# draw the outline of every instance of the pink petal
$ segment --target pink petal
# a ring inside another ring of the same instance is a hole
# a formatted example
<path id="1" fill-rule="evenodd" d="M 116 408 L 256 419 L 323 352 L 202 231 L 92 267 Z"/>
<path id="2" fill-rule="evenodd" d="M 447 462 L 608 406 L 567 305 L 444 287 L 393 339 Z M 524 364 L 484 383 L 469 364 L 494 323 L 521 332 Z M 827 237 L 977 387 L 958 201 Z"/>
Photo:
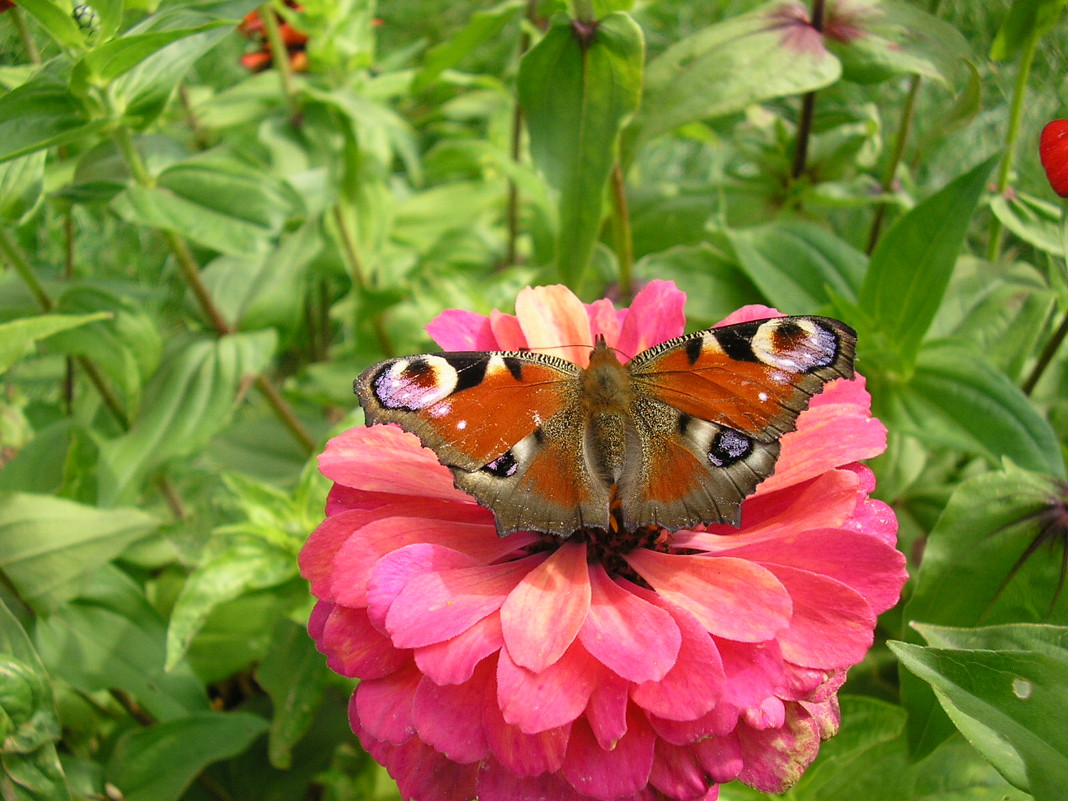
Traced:
<path id="1" fill-rule="evenodd" d="M 501 620 L 503 635 L 510 656 L 515 663 L 536 672 L 557 661 L 575 639 L 589 612 L 591 593 L 585 545 L 565 542 L 547 559 L 527 574 L 509 594 L 501 609 Z"/>
<path id="2" fill-rule="evenodd" d="M 311 637 L 318 642 L 321 638 L 328 618 L 333 611 L 336 605 L 332 603 L 324 601 L 318 601 L 314 606 L 310 614 L 307 626 L 308 632 Z"/>
<path id="3" fill-rule="evenodd" d="M 723 639 L 715 639 L 721 657 L 726 678 L 724 693 L 724 701 L 741 708 L 759 705 L 765 698 L 778 693 L 786 681 L 781 650 L 777 642 L 754 643 L 741 643 Z"/>
<path id="4" fill-rule="evenodd" d="M 672 667 L 678 655 L 681 637 L 678 627 L 670 614 L 642 599 L 610 579 L 602 566 L 596 564 L 589 567 L 589 577 L 592 594 L 588 615 L 579 635 L 581 642 L 589 652 L 621 677 L 636 682 L 660 680 Z"/>
<path id="5" fill-rule="evenodd" d="M 431 680 L 440 685 L 466 682 L 471 678 L 476 668 L 485 658 L 498 651 L 504 645 L 499 614 L 490 614 L 449 640 L 415 649 L 414 656 L 416 664 Z"/>
<path id="6" fill-rule="evenodd" d="M 793 614 L 789 629 L 777 637 L 785 659 L 798 665 L 817 668 L 848 667 L 861 661 L 873 642 L 873 632 L 876 620 L 871 608 L 861 595 L 846 585 L 833 579 L 788 567 L 771 564 L 767 565 L 789 591 L 794 601 Z"/>
<path id="7" fill-rule="evenodd" d="M 412 706 L 412 719 L 419 738 L 453 761 L 467 763 L 480 761 L 489 756 L 489 748 L 483 731 L 481 710 L 487 701 L 492 702 L 492 698 L 487 697 L 493 688 L 485 679 L 493 680 L 491 670 L 488 675 L 462 685 L 438 686 L 424 676 L 417 689 Z"/>
<path id="8" fill-rule="evenodd" d="M 611 750 L 627 730 L 628 691 L 630 683 L 613 673 L 606 673 L 604 679 L 595 686 L 585 711 L 585 715 L 592 731 L 602 749 Z"/>
<path id="9" fill-rule="evenodd" d="M 668 554 L 640 548 L 627 555 L 626 560 L 663 598 L 692 612 L 711 634 L 741 641 L 756 642 L 769 639 L 789 624 L 791 609 L 790 596 L 776 578 L 763 568 L 741 559 Z"/>
<path id="10" fill-rule="evenodd" d="M 430 543 L 464 553 L 481 563 L 492 562 L 536 538 L 533 534 L 524 532 L 504 538 L 497 537 L 495 527 L 491 526 L 424 517 L 395 516 L 373 520 L 365 525 L 339 548 L 334 563 L 330 591 L 336 595 L 338 601 L 350 606 L 361 606 L 366 604 L 367 585 L 372 571 L 382 557 L 411 544 Z M 459 512 L 463 508 L 458 505 L 439 505 Z M 413 512 L 419 511 L 418 503 L 409 504 Z M 434 512 L 444 514 L 450 510 L 442 508 Z"/>
<path id="11" fill-rule="evenodd" d="M 395 599 L 386 618 L 386 627 L 397 647 L 413 648 L 443 641 L 457 635 L 488 615 L 498 610 L 511 589 L 542 557 L 536 556 L 501 565 L 481 565 L 421 575 L 409 582 Z"/>
<path id="12" fill-rule="evenodd" d="M 886 543 L 876 538 L 845 529 L 835 528 L 824 528 L 808 531 L 798 530 L 786 536 L 743 544 L 729 551 L 730 555 L 762 563 L 783 565 L 832 578 L 847 585 L 862 595 L 878 614 L 897 603 L 902 588 L 907 578 L 904 555 Z"/>
<path id="13" fill-rule="evenodd" d="M 866 378 L 861 374 L 857 373 L 853 380 L 836 380 L 827 384 L 823 392 L 814 397 L 810 403 L 810 407 L 839 404 L 853 405 L 863 410 L 870 412 L 872 399 L 866 388 Z"/>
<path id="14" fill-rule="evenodd" d="M 583 712 L 595 687 L 602 679 L 606 669 L 577 642 L 556 663 L 537 673 L 517 665 L 510 657 L 507 648 L 502 649 L 498 663 L 498 703 L 505 721 L 520 728 L 524 733 L 535 733 L 570 723 Z"/>
<path id="15" fill-rule="evenodd" d="M 481 801 L 587 801 L 584 797 L 577 793 L 564 781 L 554 773 L 545 773 L 535 776 L 519 776 L 491 761 L 479 773 L 477 788 L 477 798 Z"/>
<path id="16" fill-rule="evenodd" d="M 655 735 L 642 714 L 634 713 L 628 716 L 628 731 L 611 751 L 602 749 L 585 720 L 580 718 L 574 724 L 561 772 L 575 790 L 582 794 L 606 801 L 636 793 L 647 785 L 653 762 Z"/>
<path id="17" fill-rule="evenodd" d="M 445 351 L 485 351 L 498 349 L 489 318 L 478 313 L 456 309 L 449 309 L 442 312 L 426 326 L 427 334 Z"/>
<path id="18" fill-rule="evenodd" d="M 678 746 L 687 746 L 712 736 L 722 736 L 732 732 L 739 718 L 739 710 L 733 706 L 722 702 L 717 704 L 707 713 L 693 720 L 675 721 L 648 714 L 648 720 L 663 742 Z"/>
<path id="19" fill-rule="evenodd" d="M 490 314 L 490 324 L 497 344 L 494 350 L 520 350 L 528 348 L 527 341 L 519 322 L 518 318 L 513 315 L 505 314 L 495 310 Z"/>
<path id="20" fill-rule="evenodd" d="M 695 616 L 681 607 L 671 607 L 670 611 L 677 629 L 681 631 L 681 644 L 675 664 L 660 681 L 648 681 L 637 684 L 632 688 L 631 697 L 639 706 L 660 717 L 675 720 L 691 720 L 701 717 L 711 710 L 722 696 L 726 679 L 719 653 L 712 639 Z"/>
<path id="21" fill-rule="evenodd" d="M 743 711 L 742 718 L 751 728 L 760 730 L 778 728 L 784 725 L 786 712 L 783 700 L 773 697 L 765 699 L 760 705 Z"/>
<path id="22" fill-rule="evenodd" d="M 655 752 L 653 765 L 650 774 L 650 783 L 669 798 L 684 801 L 701 798 L 709 789 L 710 781 L 705 770 L 699 765 L 694 754 L 687 748 L 671 747 L 659 741 Z"/>
<path id="23" fill-rule="evenodd" d="M 700 764 L 714 781 L 721 783 L 729 782 L 737 779 L 744 767 L 743 753 L 736 732 L 726 736 L 706 738 L 690 747 L 696 755 Z"/>
<path id="24" fill-rule="evenodd" d="M 877 537 L 891 547 L 895 546 L 897 541 L 898 523 L 896 516 L 892 508 L 884 502 L 870 498 L 861 498 L 858 502 L 852 519 L 845 524 L 848 528 L 873 536 Z"/>
<path id="25" fill-rule="evenodd" d="M 607 299 L 601 299 L 586 306 L 591 332 L 595 338 L 599 335 L 604 337 L 609 347 L 616 347 L 619 337 L 622 323 L 625 318 L 625 312 L 617 311 L 611 301 Z"/>
<path id="26" fill-rule="evenodd" d="M 739 309 L 733 312 L 713 327 L 719 327 L 757 320 L 775 318 L 785 316 L 783 313 L 772 307 L 765 306 L 760 304 L 750 304 Z"/>
<path id="27" fill-rule="evenodd" d="M 851 403 L 813 405 L 798 418 L 797 430 L 784 435 L 781 441 L 782 450 L 773 475 L 758 486 L 757 493 L 765 493 L 800 483 L 836 467 L 881 454 L 886 448 L 886 429 L 880 421 L 871 417 L 866 409 Z"/>
<path id="28" fill-rule="evenodd" d="M 529 347 L 533 349 L 549 349 L 552 353 L 582 366 L 587 365 L 593 342 L 588 319 L 584 306 L 571 290 L 561 285 L 523 288 L 516 298 L 516 313 Z"/>
<path id="29" fill-rule="evenodd" d="M 534 733 L 527 733 L 505 721 L 498 706 L 490 700 L 482 708 L 484 732 L 491 752 L 502 765 L 517 776 L 534 776 L 547 771 L 555 772 L 560 768 L 566 751 L 571 727 L 570 723 Z"/>
<path id="30" fill-rule="evenodd" d="M 805 711 L 795 704 L 790 704 L 785 725 L 781 729 L 755 730 L 741 724 L 736 731 L 741 748 L 744 766 L 738 778 L 744 783 L 764 793 L 782 793 L 796 782 L 818 753 L 819 737 L 816 727 Z"/>
<path id="31" fill-rule="evenodd" d="M 821 740 L 825 740 L 837 734 L 841 721 L 841 715 L 837 695 L 831 694 L 827 699 L 819 703 L 801 702 L 797 704 L 806 711 L 811 717 Z"/>
<path id="32" fill-rule="evenodd" d="M 413 699 L 422 676 L 413 666 L 383 678 L 363 681 L 357 686 L 353 699 L 353 708 L 362 726 L 374 739 L 396 745 L 405 741 L 415 734 L 411 711 Z"/>
<path id="33" fill-rule="evenodd" d="M 319 469 L 327 478 L 349 487 L 375 492 L 386 492 L 399 495 L 409 495 L 419 498 L 435 498 L 474 505 L 470 496 L 454 487 L 451 473 L 438 460 L 433 452 L 422 447 L 415 435 L 402 431 L 398 426 L 390 424 L 350 429 L 329 441 L 324 452 L 319 456 Z"/>
<path id="34" fill-rule="evenodd" d="M 343 676 L 371 679 L 383 678 L 399 670 L 410 663 L 411 652 L 395 649 L 390 640 L 372 626 L 365 610 L 337 606 L 325 621 L 320 642 L 321 649 L 327 656 L 327 663 L 330 669 Z"/>
<path id="35" fill-rule="evenodd" d="M 375 563 L 367 582 L 366 597 L 368 617 L 374 626 L 384 633 L 386 616 L 393 602 L 406 585 L 420 575 L 459 568 L 479 566 L 480 562 L 469 555 L 444 547 L 422 543 L 418 543 L 405 546 L 384 556 Z"/>
<path id="36" fill-rule="evenodd" d="M 394 777 L 403 798 L 434 799 L 438 801 L 469 801 L 475 795 L 477 765 L 465 765 L 451 761 L 414 737 L 399 745 L 392 745 L 376 740 L 360 727 L 357 720 L 353 727 L 364 749 Z"/>
<path id="37" fill-rule="evenodd" d="M 654 280 L 644 286 L 635 297 L 624 321 L 616 347 L 623 354 L 624 360 L 628 360 L 652 346 L 681 335 L 685 327 L 684 307 L 686 296 L 672 281 Z"/>

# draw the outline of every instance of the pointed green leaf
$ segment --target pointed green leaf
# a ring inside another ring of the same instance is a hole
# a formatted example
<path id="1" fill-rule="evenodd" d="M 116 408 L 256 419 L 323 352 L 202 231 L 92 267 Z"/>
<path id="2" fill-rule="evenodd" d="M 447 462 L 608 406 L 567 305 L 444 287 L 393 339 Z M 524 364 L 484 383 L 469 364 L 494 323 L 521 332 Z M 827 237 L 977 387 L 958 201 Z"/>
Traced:
<path id="1" fill-rule="evenodd" d="M 419 93 L 429 86 L 442 72 L 456 65 L 466 56 L 497 36 L 506 25 L 520 15 L 525 5 L 522 0 L 504 0 L 491 8 L 484 10 L 476 10 L 467 25 L 453 34 L 443 42 L 432 47 L 427 51 L 422 68 L 415 76 L 412 82 L 412 93 Z"/>
<path id="2" fill-rule="evenodd" d="M 592 256 L 601 223 L 603 193 L 613 164 L 617 160 L 619 131 L 637 108 L 641 87 L 644 44 L 640 28 L 627 14 L 613 13 L 587 29 L 583 23 L 558 15 L 543 39 L 522 58 L 517 88 L 531 138 L 531 153 L 536 166 L 559 193 L 556 264 L 562 278 L 571 285 L 579 284 Z"/>
<path id="3" fill-rule="evenodd" d="M 898 355 L 901 361 L 907 364 L 914 358 L 943 298 L 977 204 L 995 160 L 991 158 L 969 171 L 914 207 L 883 235 L 871 258 L 868 271 L 859 294 L 859 304 L 871 319 L 869 335 L 878 341 L 878 345 Z"/>
<path id="4" fill-rule="evenodd" d="M 68 89 L 61 64 L 54 69 L 45 68 L 27 82 L 0 97 L 0 162 L 50 147 L 86 138 L 106 126 L 104 119 L 90 120 L 81 104 Z"/>
<path id="5" fill-rule="evenodd" d="M 255 715 L 241 712 L 226 713 L 206 712 L 158 724 L 150 728 L 132 731 L 118 742 L 108 767 L 108 779 L 122 792 L 124 801 L 176 801 L 207 765 L 240 754 L 267 729 L 267 721 Z"/>
<path id="6" fill-rule="evenodd" d="M 800 94 L 830 85 L 840 77 L 840 62 L 824 48 L 820 35 L 803 18 L 796 7 L 776 0 L 753 11 L 710 26 L 674 44 L 649 64 L 640 110 L 627 134 L 628 152 L 638 145 L 686 123 L 738 112 L 753 104 L 776 97 Z"/>
<path id="7" fill-rule="evenodd" d="M 1062 650 L 1056 655 L 1026 650 L 967 650 L 925 647 L 904 643 L 891 643 L 891 647 L 907 668 L 932 685 L 941 703 L 965 736 L 999 769 L 1008 781 L 1033 795 L 1036 801 L 1058 801 L 1068 783 L 1068 729 L 1063 716 L 1054 711 L 1068 708 L 1068 685 L 1064 680 L 1068 667 L 1068 660 Z M 1067 632 L 1061 627 L 1057 636 L 1063 640 Z"/>
<path id="8" fill-rule="evenodd" d="M 1011 58 L 1022 49 L 1027 40 L 1033 38 L 1041 38 L 1061 20 L 1063 11 L 1068 2 L 1064 0 L 1014 0 L 991 47 L 990 58 L 996 61 Z"/>
<path id="9" fill-rule="evenodd" d="M 37 207 L 42 198 L 43 182 L 46 155 L 42 150 L 19 158 L 0 163 L 0 219 L 17 225 L 28 218 Z"/>
<path id="10" fill-rule="evenodd" d="M 37 341 L 62 331 L 85 325 L 109 317 L 104 313 L 82 315 L 69 315 L 49 314 L 15 320 L 0 324 L 0 375 L 20 359 L 31 352 L 33 344 Z"/>
<path id="11" fill-rule="evenodd" d="M 48 34 L 61 46 L 78 50 L 84 48 L 87 43 L 86 33 L 79 28 L 70 11 L 70 5 L 49 0 L 19 0 L 17 5 L 35 19 Z"/>
<path id="12" fill-rule="evenodd" d="M 215 340 L 194 340 L 165 360 L 161 370 L 146 389 L 141 412 L 128 433 L 101 446 L 101 495 L 107 504 L 134 497 L 139 489 L 139 480 L 169 459 L 195 452 L 211 439 L 228 421 L 244 380 L 253 377 L 263 370 L 273 352 L 276 339 L 273 330 L 225 336 Z"/>
<path id="13" fill-rule="evenodd" d="M 153 532 L 160 521 L 137 509 L 99 509 L 55 497 L 18 493 L 0 494 L 0 568 L 19 592 L 21 599 L 38 611 L 53 609 L 78 594 L 93 572 L 117 556 L 131 544 Z"/>

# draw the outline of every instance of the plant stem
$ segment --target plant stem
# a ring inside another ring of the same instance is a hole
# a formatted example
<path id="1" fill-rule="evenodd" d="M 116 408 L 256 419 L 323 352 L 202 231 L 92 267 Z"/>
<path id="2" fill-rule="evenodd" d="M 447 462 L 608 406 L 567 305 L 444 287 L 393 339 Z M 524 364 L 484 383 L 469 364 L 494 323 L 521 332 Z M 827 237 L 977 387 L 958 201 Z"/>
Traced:
<path id="1" fill-rule="evenodd" d="M 1022 390 L 1026 395 L 1030 395 L 1055 356 L 1068 334 L 1068 315 L 1065 315 L 1057 329 L 1046 343 L 1029 375 L 1022 385 Z"/>
<path id="2" fill-rule="evenodd" d="M 264 26 L 271 52 L 272 62 L 280 77 L 283 92 L 290 110 L 291 118 L 296 119 L 301 115 L 301 105 L 298 93 L 296 89 L 293 70 L 289 57 L 289 53 L 282 36 L 278 21 L 278 17 L 273 9 L 274 1 L 270 1 L 259 7 L 259 14 Z"/>
<path id="3" fill-rule="evenodd" d="M 235 330 L 224 318 L 221 311 L 215 303 L 202 279 L 199 266 L 185 241 L 178 235 L 170 231 L 162 231 L 164 238 L 170 248 L 183 275 L 197 300 L 198 304 L 209 320 L 215 331 L 221 335 L 233 334 Z"/>
<path id="4" fill-rule="evenodd" d="M 1039 36 L 1033 33 L 1024 44 L 1014 88 L 1010 111 L 1009 125 L 1004 145 L 1005 151 L 1001 164 L 996 185 L 996 192 L 1003 196 L 1007 190 L 1014 163 L 1015 153 L 1022 117 L 1027 84 L 1037 47 Z M 986 255 L 988 261 L 995 262 L 1000 254 L 1004 231 L 1000 221 L 995 217 L 992 221 L 990 238 Z"/>
<path id="5" fill-rule="evenodd" d="M 794 159 L 791 171 L 791 178 L 795 180 L 802 176 L 806 167 L 808 144 L 811 134 L 813 120 L 816 92 L 812 91 L 803 95 L 798 127 Z M 811 12 L 811 26 L 818 32 L 822 32 L 824 20 L 824 0 L 813 0 Z"/>
<path id="6" fill-rule="evenodd" d="M 334 207 L 333 214 L 340 238 L 341 252 L 347 264 L 354 283 L 358 289 L 365 290 L 369 287 L 365 269 L 356 244 L 355 234 L 352 230 L 342 205 L 338 204 Z M 387 355 L 392 355 L 394 351 L 392 343 L 384 324 L 383 313 L 379 313 L 371 315 L 371 323 L 373 332 L 381 350 Z"/>
<path id="7" fill-rule="evenodd" d="M 633 296 L 633 252 L 632 229 L 626 195 L 625 181 L 621 165 L 617 160 L 613 166 L 611 174 L 612 218 L 612 226 L 616 254 L 619 267 L 618 287 L 622 302 L 629 302 Z"/>
<path id="8" fill-rule="evenodd" d="M 33 37 L 22 10 L 17 5 L 9 10 L 13 17 L 16 29 L 27 55 L 29 61 L 36 65 L 41 64 L 41 58 L 39 50 Z"/>
<path id="9" fill-rule="evenodd" d="M 884 194 L 892 191 L 897 170 L 902 160 L 914 117 L 916 101 L 921 81 L 920 75 L 913 75 L 910 81 L 909 88 L 902 110 L 892 152 L 883 175 L 880 186 Z M 877 244 L 887 209 L 887 202 L 880 202 L 875 209 L 865 252 L 870 255 Z"/>
<path id="10" fill-rule="evenodd" d="M 43 312 L 50 312 L 54 307 L 54 303 L 45 290 L 15 240 L 11 231 L 5 227 L 0 227 L 0 253 L 25 283 Z"/>

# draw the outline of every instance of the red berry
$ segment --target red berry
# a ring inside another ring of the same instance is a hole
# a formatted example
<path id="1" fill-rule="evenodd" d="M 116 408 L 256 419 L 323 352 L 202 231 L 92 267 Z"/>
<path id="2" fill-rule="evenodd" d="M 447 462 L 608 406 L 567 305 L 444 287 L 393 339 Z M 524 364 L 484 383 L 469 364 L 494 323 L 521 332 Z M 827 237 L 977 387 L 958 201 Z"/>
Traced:
<path id="1" fill-rule="evenodd" d="M 1061 197 L 1068 197 L 1068 120 L 1053 120 L 1045 126 L 1040 136 L 1039 153 L 1041 162 L 1053 191 Z"/>

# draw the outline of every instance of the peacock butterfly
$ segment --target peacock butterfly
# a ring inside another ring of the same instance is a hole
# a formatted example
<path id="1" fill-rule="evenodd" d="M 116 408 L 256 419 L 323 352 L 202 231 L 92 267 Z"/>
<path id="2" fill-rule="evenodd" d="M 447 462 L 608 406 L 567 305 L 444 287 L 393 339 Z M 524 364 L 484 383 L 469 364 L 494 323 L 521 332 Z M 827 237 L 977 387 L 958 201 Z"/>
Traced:
<path id="1" fill-rule="evenodd" d="M 353 383 L 368 424 L 393 422 L 416 435 L 452 471 L 456 485 L 494 512 L 500 535 L 531 529 L 563 536 L 589 526 L 608 530 L 612 521 L 627 530 L 650 524 L 672 530 L 704 523 L 739 523 L 741 502 L 774 470 L 782 435 L 795 429 L 797 418 L 829 380 L 852 377 L 856 335 L 848 325 L 826 317 L 794 316 L 744 322 L 684 335 L 645 350 L 624 365 L 600 337 L 585 368 L 555 356 L 534 352 L 450 352 L 389 359 L 367 369 Z"/>

